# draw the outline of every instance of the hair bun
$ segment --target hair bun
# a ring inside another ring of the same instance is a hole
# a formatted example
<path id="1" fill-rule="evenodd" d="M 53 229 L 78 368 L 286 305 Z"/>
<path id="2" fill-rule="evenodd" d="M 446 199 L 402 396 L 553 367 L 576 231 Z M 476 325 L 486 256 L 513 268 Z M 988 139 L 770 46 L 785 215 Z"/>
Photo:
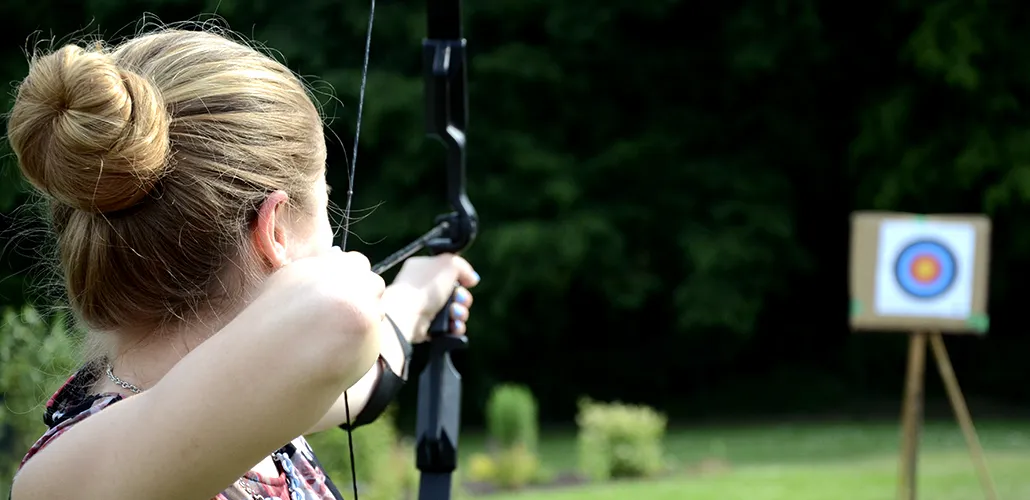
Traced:
<path id="1" fill-rule="evenodd" d="M 170 117 L 159 91 L 140 75 L 118 66 L 112 56 L 99 50 L 88 50 L 69 44 L 54 53 L 31 60 L 28 76 L 20 85 L 8 123 L 8 137 L 24 175 L 33 185 L 60 203 L 82 210 L 94 212 L 111 212 L 131 207 L 143 199 L 168 169 Z"/>

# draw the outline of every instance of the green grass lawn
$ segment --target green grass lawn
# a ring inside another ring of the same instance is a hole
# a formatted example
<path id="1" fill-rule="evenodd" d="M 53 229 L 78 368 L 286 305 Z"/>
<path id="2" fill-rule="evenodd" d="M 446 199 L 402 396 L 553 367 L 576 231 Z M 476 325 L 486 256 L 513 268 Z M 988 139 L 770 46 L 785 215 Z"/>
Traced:
<path id="1" fill-rule="evenodd" d="M 678 473 L 662 480 L 628 481 L 562 489 L 538 490 L 488 496 L 494 500 L 561 500 L 584 499 L 599 500 L 632 498 L 636 500 L 887 500 L 896 497 L 899 434 L 897 422 L 876 423 L 804 424 L 776 424 L 733 427 L 701 427 L 671 430 L 665 442 L 667 454 Z M 983 496 L 959 429 L 952 422 L 928 423 L 923 431 L 919 476 L 919 498 L 931 500 L 974 500 Z M 1030 500 L 1030 422 L 986 421 L 977 424 L 1000 499 Z M 540 452 L 545 467 L 554 471 L 574 470 L 577 462 L 574 432 L 544 432 Z M 463 456 L 483 450 L 483 436 L 463 434 Z M 699 467 L 703 462 L 715 466 Z"/>

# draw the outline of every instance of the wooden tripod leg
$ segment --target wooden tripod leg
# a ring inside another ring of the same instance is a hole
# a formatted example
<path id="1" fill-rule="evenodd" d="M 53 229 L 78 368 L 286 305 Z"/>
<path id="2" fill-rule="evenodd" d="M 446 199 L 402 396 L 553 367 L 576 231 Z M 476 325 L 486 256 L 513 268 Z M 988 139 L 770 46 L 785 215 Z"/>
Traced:
<path id="1" fill-rule="evenodd" d="M 927 334 L 923 332 L 915 332 L 910 335 L 908 362 L 902 414 L 902 454 L 900 466 L 900 477 L 898 493 L 898 500 L 917 500 L 916 473 L 920 429 L 922 424 L 922 414 Z"/>
<path id="2" fill-rule="evenodd" d="M 936 332 L 930 335 L 931 344 L 939 371 L 946 388 L 948 396 L 964 436 L 979 479 L 985 495 L 988 500 L 997 500 L 997 494 L 987 466 L 985 457 L 973 423 L 972 418 L 959 385 L 942 337 L 940 333 Z"/>

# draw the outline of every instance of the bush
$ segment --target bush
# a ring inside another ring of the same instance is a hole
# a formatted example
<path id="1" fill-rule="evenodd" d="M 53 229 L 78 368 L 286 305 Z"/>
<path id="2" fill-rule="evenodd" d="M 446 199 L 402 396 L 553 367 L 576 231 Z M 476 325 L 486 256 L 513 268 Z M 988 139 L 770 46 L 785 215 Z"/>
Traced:
<path id="1" fill-rule="evenodd" d="M 10 487 L 9 482 L 26 451 L 46 430 L 42 417 L 44 403 L 75 370 L 78 364 L 75 336 L 68 326 L 64 316 L 56 315 L 47 321 L 30 306 L 19 310 L 8 308 L 3 311 L 0 323 L 0 405 L 0 497 L 5 497 Z"/>
<path id="2" fill-rule="evenodd" d="M 524 386 L 512 384 L 504 384 L 494 387 L 488 398 L 486 410 L 487 427 L 493 449 L 491 454 L 474 454 L 469 460 L 467 476 L 473 481 L 488 482 L 504 489 L 518 489 L 534 481 L 540 469 L 535 451 L 538 443 L 538 415 L 537 404 L 530 390 Z"/>
<path id="3" fill-rule="evenodd" d="M 536 454 L 520 443 L 501 451 L 497 454 L 494 484 L 505 489 L 519 489 L 534 481 L 539 470 L 539 462 Z"/>
<path id="4" fill-rule="evenodd" d="M 537 456 L 524 445 L 519 444 L 499 451 L 492 455 L 481 453 L 474 454 L 469 458 L 466 476 L 473 481 L 490 483 L 502 489 L 519 489 L 535 481 L 540 471 L 540 465 Z"/>
<path id="5" fill-rule="evenodd" d="M 396 500 L 403 497 L 406 488 L 410 487 L 414 464 L 414 451 L 406 455 L 407 465 L 402 467 L 402 448 L 394 422 L 394 408 L 391 407 L 375 421 L 353 431 L 353 439 L 357 478 L 361 498 L 371 500 Z M 340 430 L 328 430 L 307 438 L 326 471 L 343 493 L 350 490 L 352 480 L 347 432 Z"/>
<path id="6" fill-rule="evenodd" d="M 503 450 L 510 449 L 518 445 L 524 446 L 529 452 L 535 452 L 538 442 L 538 414 L 537 403 L 530 390 L 525 386 L 510 384 L 502 384 L 494 388 L 488 398 L 486 409 L 486 416 L 488 431 L 494 443 Z"/>
<path id="7" fill-rule="evenodd" d="M 416 467 L 415 462 L 415 445 L 412 439 L 402 439 L 395 444 L 392 455 L 391 468 L 394 472 L 394 478 L 397 482 L 399 489 L 403 494 L 399 498 L 407 499 L 416 497 L 419 483 L 419 472 Z"/>
<path id="8" fill-rule="evenodd" d="M 595 402 L 585 399 L 580 401 L 577 423 L 579 427 L 578 444 L 581 470 L 589 477 L 596 480 L 626 477 L 645 477 L 659 473 L 663 468 L 662 443 L 667 423 L 666 417 L 653 409 L 645 406 L 623 404 L 618 402 L 608 404 Z"/>
<path id="9" fill-rule="evenodd" d="M 471 455 L 467 461 L 466 474 L 469 480 L 476 482 L 487 482 L 492 483 L 496 480 L 497 472 L 497 463 L 491 455 L 484 453 L 476 453 Z"/>

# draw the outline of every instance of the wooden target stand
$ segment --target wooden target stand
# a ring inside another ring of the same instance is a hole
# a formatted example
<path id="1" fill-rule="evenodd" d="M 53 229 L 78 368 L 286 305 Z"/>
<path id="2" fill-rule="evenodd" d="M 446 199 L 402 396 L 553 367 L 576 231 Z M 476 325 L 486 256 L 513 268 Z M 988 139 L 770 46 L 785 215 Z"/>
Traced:
<path id="1" fill-rule="evenodd" d="M 997 495 L 975 427 L 945 346 L 942 332 L 986 335 L 988 328 L 987 303 L 990 220 L 983 215 L 921 215 L 891 212 L 857 212 L 852 214 L 849 284 L 851 301 L 850 322 L 852 329 L 858 331 L 908 331 L 910 339 L 901 420 L 901 453 L 897 499 L 902 500 L 917 500 L 917 470 L 919 442 L 923 420 L 924 386 L 928 343 L 965 440 L 986 500 L 997 500 Z"/>

